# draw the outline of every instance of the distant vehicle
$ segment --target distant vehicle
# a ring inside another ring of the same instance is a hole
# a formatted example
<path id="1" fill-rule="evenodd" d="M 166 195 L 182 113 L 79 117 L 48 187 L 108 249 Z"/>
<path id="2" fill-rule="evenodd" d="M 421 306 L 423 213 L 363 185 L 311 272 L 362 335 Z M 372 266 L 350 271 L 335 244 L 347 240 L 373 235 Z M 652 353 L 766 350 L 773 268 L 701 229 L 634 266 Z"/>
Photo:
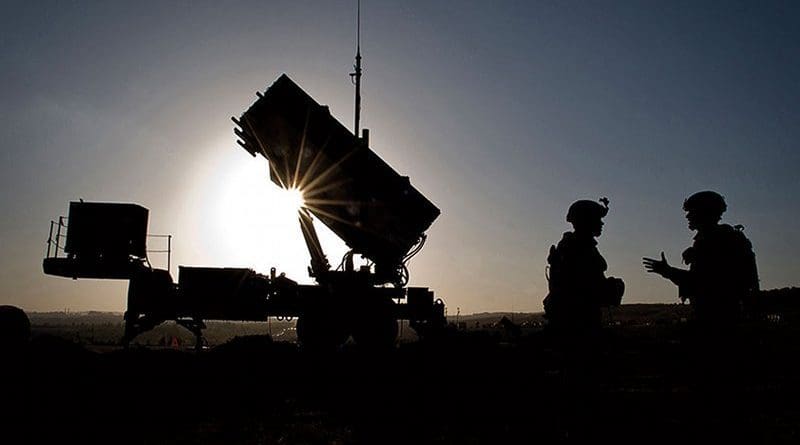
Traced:
<path id="1" fill-rule="evenodd" d="M 318 284 L 306 286 L 277 273 L 274 267 L 268 276 L 243 268 L 179 267 L 177 284 L 167 270 L 150 267 L 146 245 L 149 210 L 132 203 L 70 202 L 69 215 L 51 223 L 47 255 L 43 262 L 44 273 L 61 277 L 129 280 L 124 343 L 167 320 L 174 320 L 194 333 L 200 346 L 206 320 L 265 320 L 269 317 L 297 317 L 298 342 L 308 348 L 334 348 L 352 337 L 358 345 L 380 348 L 393 346 L 398 333 L 397 320 L 406 320 L 421 336 L 436 332 L 445 327 L 444 304 L 428 287 L 408 287 L 407 261 L 423 247 L 427 230 L 441 211 L 368 147 L 368 130 L 360 137 L 351 133 L 284 73 L 238 118 L 234 118 L 239 144 L 253 156 L 263 155 L 269 162 L 271 180 L 282 188 L 300 190 L 307 203 L 299 210 L 299 223 L 312 260 L 308 271 Z M 351 247 L 336 270 L 332 269 L 319 242 L 311 219 L 315 216 Z M 353 257 L 356 253 L 369 260 L 369 264 L 354 268 Z"/>

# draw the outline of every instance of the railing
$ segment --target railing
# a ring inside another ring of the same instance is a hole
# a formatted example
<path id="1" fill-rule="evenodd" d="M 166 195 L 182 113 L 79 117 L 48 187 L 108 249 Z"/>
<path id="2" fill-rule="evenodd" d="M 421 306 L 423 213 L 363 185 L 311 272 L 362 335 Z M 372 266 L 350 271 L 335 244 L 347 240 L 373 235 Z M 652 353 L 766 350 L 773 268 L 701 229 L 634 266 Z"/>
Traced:
<path id="1" fill-rule="evenodd" d="M 53 252 L 53 258 L 57 258 L 59 254 L 59 250 L 64 251 L 64 249 L 61 244 L 61 239 L 62 237 L 66 238 L 66 233 L 62 234 L 62 228 L 66 229 L 68 225 L 64 222 L 69 218 L 60 215 L 58 222 L 51 220 L 49 235 L 47 242 L 47 250 L 46 257 L 51 258 L 51 249 Z M 57 226 L 55 240 L 53 237 L 54 226 Z"/>
<path id="2" fill-rule="evenodd" d="M 158 238 L 167 240 L 167 249 L 146 250 L 147 254 L 153 253 L 160 254 L 167 254 L 167 271 L 171 271 L 171 243 L 172 235 L 148 234 L 147 237 L 150 238 Z"/>
<path id="3" fill-rule="evenodd" d="M 46 258 L 59 258 L 59 252 L 63 252 L 67 257 L 64 247 L 66 243 L 67 231 L 68 223 L 67 225 L 68 217 L 60 216 L 57 222 L 51 219 L 47 247 Z M 150 249 L 146 250 L 146 254 L 167 254 L 167 270 L 171 270 L 171 245 L 172 235 L 152 234 L 148 234 L 146 238 L 153 238 L 166 239 L 166 249 Z"/>

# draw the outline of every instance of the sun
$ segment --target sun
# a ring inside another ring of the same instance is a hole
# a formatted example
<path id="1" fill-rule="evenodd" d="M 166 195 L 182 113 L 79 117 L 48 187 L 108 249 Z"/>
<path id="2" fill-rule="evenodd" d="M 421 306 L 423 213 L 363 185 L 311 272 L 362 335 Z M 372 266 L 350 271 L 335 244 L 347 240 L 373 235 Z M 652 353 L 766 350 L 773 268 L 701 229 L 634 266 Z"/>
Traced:
<path id="1" fill-rule="evenodd" d="M 293 214 L 305 207 L 305 201 L 304 196 L 301 190 L 297 188 L 281 189 L 281 193 L 275 194 L 281 198 L 275 203 L 278 208 L 277 211 L 282 211 Z"/>
<path id="2" fill-rule="evenodd" d="M 214 191 L 206 197 L 208 221 L 202 225 L 207 229 L 199 235 L 203 240 L 195 249 L 203 251 L 204 263 L 208 266 L 241 267 L 251 268 L 260 273 L 269 273 L 272 266 L 296 280 L 307 277 L 308 251 L 303 238 L 297 212 L 306 206 L 303 194 L 298 188 L 283 189 L 270 181 L 267 160 L 234 159 L 227 164 L 218 167 L 226 174 L 214 178 L 213 186 L 208 188 Z"/>

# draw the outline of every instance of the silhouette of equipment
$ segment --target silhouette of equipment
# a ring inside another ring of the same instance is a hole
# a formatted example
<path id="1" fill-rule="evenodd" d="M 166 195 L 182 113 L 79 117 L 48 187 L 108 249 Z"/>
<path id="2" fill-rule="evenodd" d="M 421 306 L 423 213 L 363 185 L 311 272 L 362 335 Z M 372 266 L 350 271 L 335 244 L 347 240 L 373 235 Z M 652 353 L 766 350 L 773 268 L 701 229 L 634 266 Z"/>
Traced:
<path id="1" fill-rule="evenodd" d="M 241 127 L 236 129 L 242 147 L 254 156 L 261 154 L 270 161 L 270 179 L 281 188 L 300 190 L 306 201 L 308 210 L 342 239 L 357 253 L 375 262 L 378 281 L 389 283 L 400 283 L 402 259 L 421 238 L 441 212 L 410 184 L 408 177 L 401 176 L 369 149 L 367 137 L 358 138 L 329 114 L 328 108 L 317 103 L 286 75 L 282 75 L 235 123 Z"/>
<path id="2" fill-rule="evenodd" d="M 26 313 L 21 309 L 17 307 L 9 305 L 0 305 L 0 353 L 2 353 L 22 348 L 28 343 L 31 335 L 31 326 L 30 321 Z"/>
<path id="3" fill-rule="evenodd" d="M 146 242 L 149 210 L 137 204 L 113 203 L 73 202 L 69 204 L 69 218 L 60 218 L 58 223 L 59 235 L 62 227 L 66 226 L 66 239 L 63 249 L 66 257 L 58 257 L 61 242 L 57 240 L 54 256 L 45 259 L 43 265 L 45 274 L 79 278 L 127 279 L 140 268 L 146 260 Z M 70 223 L 65 224 L 64 219 Z"/>
<path id="4" fill-rule="evenodd" d="M 297 330 L 299 342 L 310 349 L 331 349 L 353 337 L 357 345 L 373 348 L 392 347 L 398 334 L 397 320 L 406 320 L 421 335 L 432 335 L 445 327 L 444 303 L 427 287 L 406 287 L 408 280 L 407 262 L 425 245 L 425 233 L 441 211 L 368 147 L 368 130 L 363 130 L 363 137 L 357 137 L 331 116 L 326 107 L 317 103 L 286 75 L 281 75 L 240 118 L 234 118 L 239 144 L 253 156 L 262 155 L 269 161 L 270 180 L 282 188 L 300 190 L 306 202 L 299 212 L 300 227 L 311 257 L 309 272 L 318 285 L 302 285 L 271 268 L 269 276 L 244 268 L 179 267 L 179 281 L 175 283 L 169 271 L 151 267 L 146 253 L 148 209 L 135 204 L 70 202 L 69 217 L 52 222 L 48 253 L 42 265 L 46 274 L 74 278 L 129 279 L 124 343 L 167 320 L 173 320 L 195 333 L 199 347 L 206 320 L 239 320 L 262 321 L 272 317 L 298 317 Z M 313 216 L 320 220 L 350 247 L 338 269 L 332 270 L 314 229 Z M 356 269 L 352 260 L 356 253 L 369 261 Z M 62 228 L 66 228 L 66 242 L 61 249 Z"/>

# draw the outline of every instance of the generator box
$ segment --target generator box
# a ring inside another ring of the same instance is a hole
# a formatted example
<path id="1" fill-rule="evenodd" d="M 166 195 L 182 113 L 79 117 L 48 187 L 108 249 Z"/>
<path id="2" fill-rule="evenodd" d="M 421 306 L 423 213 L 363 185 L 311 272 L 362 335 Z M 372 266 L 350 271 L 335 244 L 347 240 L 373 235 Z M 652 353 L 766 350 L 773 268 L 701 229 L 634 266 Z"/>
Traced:
<path id="1" fill-rule="evenodd" d="M 70 202 L 67 226 L 67 237 L 64 250 L 69 256 L 87 260 L 92 259 L 115 261 L 127 261 L 128 257 L 146 258 L 146 243 L 149 209 L 136 204 L 124 203 L 85 202 Z"/>
<path id="2" fill-rule="evenodd" d="M 266 296 L 268 292 L 268 283 L 266 279 L 260 276 L 250 269 L 240 268 L 224 268 L 179 266 L 179 281 L 180 297 L 193 314 L 209 320 L 264 320 L 266 316 Z"/>

